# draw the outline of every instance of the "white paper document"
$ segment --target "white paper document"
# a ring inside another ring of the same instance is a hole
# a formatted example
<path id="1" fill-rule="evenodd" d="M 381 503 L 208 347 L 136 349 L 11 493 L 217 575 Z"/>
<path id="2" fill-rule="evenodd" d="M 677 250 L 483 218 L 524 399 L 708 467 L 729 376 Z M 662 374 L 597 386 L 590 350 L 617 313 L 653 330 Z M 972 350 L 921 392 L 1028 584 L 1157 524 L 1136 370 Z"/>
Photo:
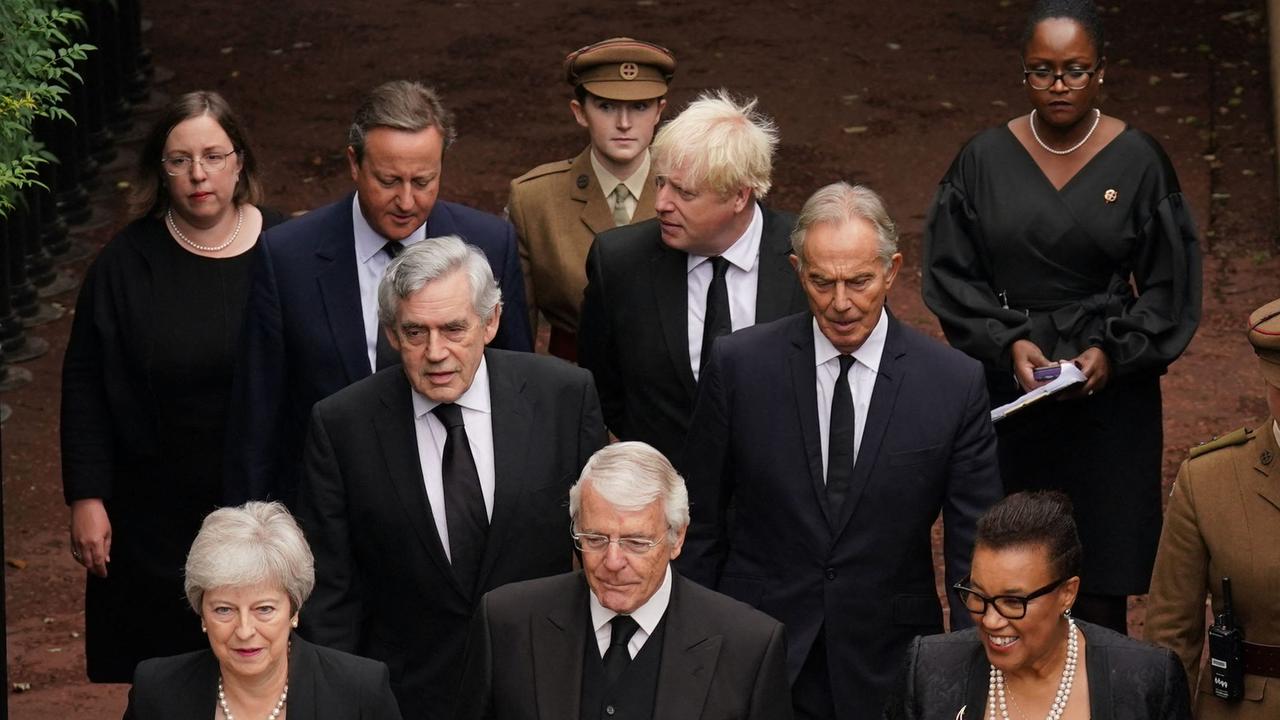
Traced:
<path id="1" fill-rule="evenodd" d="M 1060 373 L 1057 378 L 1046 384 L 1029 391 L 1015 400 L 992 410 L 991 415 L 992 422 L 997 422 L 1018 411 L 1042 399 L 1060 392 L 1075 385 L 1083 383 L 1087 380 L 1083 373 L 1073 362 L 1062 362 L 1060 366 Z"/>

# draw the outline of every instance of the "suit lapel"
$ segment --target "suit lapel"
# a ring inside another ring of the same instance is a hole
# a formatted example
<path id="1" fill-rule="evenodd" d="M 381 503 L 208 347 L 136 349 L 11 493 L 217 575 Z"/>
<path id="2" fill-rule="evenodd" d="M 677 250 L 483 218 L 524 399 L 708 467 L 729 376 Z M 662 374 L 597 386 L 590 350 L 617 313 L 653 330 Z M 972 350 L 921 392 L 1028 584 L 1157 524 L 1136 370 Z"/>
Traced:
<path id="1" fill-rule="evenodd" d="M 1277 446 L 1274 429 L 1274 419 L 1268 418 L 1265 424 L 1258 428 L 1257 432 L 1260 442 L 1254 464 L 1257 493 L 1276 509 L 1280 511 L 1280 447 Z"/>
<path id="2" fill-rule="evenodd" d="M 570 195 L 571 199 L 582 204 L 579 216 L 584 225 L 595 235 L 615 227 L 611 209 L 590 162 L 590 148 L 587 148 L 575 158 L 571 166 L 569 176 L 572 182 Z M 585 177 L 585 184 L 580 181 Z"/>
<path id="3" fill-rule="evenodd" d="M 756 306 L 756 324 L 763 323 L 789 315 L 797 305 L 797 295 L 800 291 L 795 272 L 790 262 L 790 228 L 774 213 L 762 208 L 764 220 L 760 250 Z"/>
<path id="4" fill-rule="evenodd" d="M 411 390 L 407 379 L 398 368 L 386 371 L 391 374 L 381 393 L 381 404 L 373 418 L 391 486 L 426 552 L 436 564 L 441 576 L 448 578 L 452 587 L 469 602 L 471 598 L 458 584 L 436 528 L 426 490 L 418 453 L 414 412 L 410 396 Z"/>
<path id="5" fill-rule="evenodd" d="M 528 474 L 525 459 L 531 445 L 534 419 L 527 399 L 524 395 L 525 379 L 507 370 L 503 357 L 498 353 L 486 352 L 490 389 L 491 414 L 495 475 L 494 504 L 484 556 L 478 581 L 479 588 L 487 587 L 486 582 L 503 550 L 503 546 L 515 517 Z"/>
<path id="6" fill-rule="evenodd" d="M 588 584 L 579 571 L 575 574 L 576 586 L 568 602 L 556 602 L 556 608 L 543 617 L 535 617 L 532 621 L 531 637 L 537 717 L 543 720 L 557 720 L 579 717 L 586 633 L 589 615 L 586 594 Z"/>
<path id="7" fill-rule="evenodd" d="M 316 682 L 318 669 L 315 648 L 294 633 L 290 635 L 291 647 L 289 655 L 289 664 L 288 717 L 292 720 L 318 720 L 321 701 L 318 695 L 319 689 Z"/>
<path id="8" fill-rule="evenodd" d="M 714 676 L 722 642 L 722 635 L 708 635 L 699 622 L 699 618 L 691 616 L 680 602 L 681 586 L 685 581 L 672 570 L 673 587 L 666 613 L 666 627 L 653 716 L 665 720 L 697 720 L 701 717 L 711 682 Z"/>
<path id="9" fill-rule="evenodd" d="M 354 243 L 354 229 L 349 201 L 335 205 L 331 232 L 320 240 L 315 250 L 316 264 L 316 278 L 330 331 L 350 384 L 371 374 L 363 319 Z"/>
<path id="10" fill-rule="evenodd" d="M 902 328 L 893 316 L 889 314 L 885 344 L 877 375 L 849 490 L 840 511 L 836 526 L 837 534 L 845 528 L 853 514 L 880 457 L 880 448 L 892 416 L 898 394 L 905 381 L 906 367 L 900 360 L 907 354 L 902 338 Z M 887 305 L 883 311 L 889 313 Z"/>
<path id="11" fill-rule="evenodd" d="M 989 688 L 989 673 L 990 667 L 980 642 L 970 657 L 966 683 L 964 713 L 962 720 L 983 720 L 986 714 L 986 704 Z M 940 717 L 950 717 L 948 708 L 941 708 Z"/>
<path id="12" fill-rule="evenodd" d="M 655 227 L 657 253 L 653 260 L 654 290 L 660 325 L 667 347 L 668 355 L 673 363 L 678 377 L 691 398 L 696 392 L 696 385 L 692 372 L 688 346 L 688 294 L 687 279 L 688 273 L 686 253 L 672 249 L 662 244 L 659 228 Z"/>
<path id="13" fill-rule="evenodd" d="M 791 337 L 792 348 L 789 357 L 790 368 L 799 426 L 802 434 L 808 463 L 810 484 L 814 494 L 814 499 L 823 514 L 829 528 L 834 527 L 835 519 L 827 503 L 819 424 L 816 385 L 816 372 L 811 315 L 805 314 L 795 321 Z"/>

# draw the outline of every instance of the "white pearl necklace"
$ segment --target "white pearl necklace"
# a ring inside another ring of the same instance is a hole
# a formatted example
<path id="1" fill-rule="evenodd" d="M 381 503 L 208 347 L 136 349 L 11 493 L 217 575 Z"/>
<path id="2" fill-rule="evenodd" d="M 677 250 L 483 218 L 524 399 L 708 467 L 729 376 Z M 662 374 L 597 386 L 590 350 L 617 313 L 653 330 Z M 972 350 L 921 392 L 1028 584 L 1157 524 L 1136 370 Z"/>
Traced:
<path id="1" fill-rule="evenodd" d="M 1045 720 L 1059 720 L 1064 713 L 1069 700 L 1077 665 L 1078 653 L 1078 632 L 1074 619 L 1068 616 L 1068 639 L 1067 654 L 1058 689 L 1055 698 Z M 987 701 L 987 717 L 991 720 L 1010 720 L 1006 700 L 1012 700 L 1007 694 L 1002 671 L 992 666 L 989 675 L 989 691 Z"/>
<path id="2" fill-rule="evenodd" d="M 243 217 L 243 205 L 237 208 L 237 221 L 234 230 L 225 242 L 217 246 L 206 246 L 195 243 L 185 236 L 173 220 L 171 207 L 166 213 L 166 219 L 169 227 L 179 240 L 195 250 L 208 253 L 221 251 L 232 245 L 235 241 L 241 228 Z"/>
<path id="3" fill-rule="evenodd" d="M 1031 132 L 1036 142 L 1046 151 L 1056 155 L 1066 155 L 1071 153 L 1083 146 L 1090 138 L 1100 123 L 1101 113 L 1099 109 L 1095 108 L 1095 119 L 1091 128 L 1083 139 L 1068 149 L 1062 150 L 1058 150 L 1049 146 L 1041 139 L 1036 130 L 1035 121 L 1036 111 L 1033 109 L 1029 117 L 1029 123 Z"/>
<path id="4" fill-rule="evenodd" d="M 218 682 L 217 693 L 219 705 L 222 711 L 225 720 L 234 720 L 234 717 L 226 701 L 223 685 L 222 677 L 220 676 Z M 267 717 L 267 720 L 276 720 L 281 713 L 286 703 L 288 691 L 288 684 L 286 683 L 282 693 L 278 701 L 271 712 Z"/>

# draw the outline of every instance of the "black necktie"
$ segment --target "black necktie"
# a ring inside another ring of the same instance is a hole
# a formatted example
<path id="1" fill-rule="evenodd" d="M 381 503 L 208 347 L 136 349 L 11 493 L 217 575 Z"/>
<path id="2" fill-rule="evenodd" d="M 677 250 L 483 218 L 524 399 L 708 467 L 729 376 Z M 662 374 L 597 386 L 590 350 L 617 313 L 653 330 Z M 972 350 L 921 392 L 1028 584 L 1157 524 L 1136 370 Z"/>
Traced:
<path id="1" fill-rule="evenodd" d="M 714 340 L 733 331 L 732 326 L 726 278 L 729 262 L 721 256 L 710 258 L 713 270 L 713 276 L 707 292 L 701 354 L 699 365 L 700 371 L 706 367 Z"/>
<path id="2" fill-rule="evenodd" d="M 391 347 L 384 328 L 380 324 L 376 330 L 375 345 L 375 370 L 380 370 L 401 363 L 401 359 L 397 351 Z M 388 241 L 380 250 L 394 260 L 404 248 L 399 241 Z"/>
<path id="3" fill-rule="evenodd" d="M 611 621 L 611 635 L 610 644 L 603 657 L 603 664 L 607 685 L 612 685 L 631 662 L 631 657 L 627 646 L 631 638 L 639 628 L 638 624 L 630 615 L 617 615 Z"/>
<path id="4" fill-rule="evenodd" d="M 460 406 L 449 403 L 437 405 L 432 412 L 448 430 L 442 458 L 442 475 L 451 564 L 461 586 L 469 595 L 474 593 L 486 542 L 489 523 L 476 466 L 470 448 Z"/>
<path id="5" fill-rule="evenodd" d="M 852 479 L 855 457 L 855 415 L 848 374 L 855 361 L 852 356 L 843 354 L 839 356 L 840 371 L 834 386 L 830 415 L 828 445 L 828 457 L 826 491 L 828 504 L 833 514 L 838 514 Z"/>

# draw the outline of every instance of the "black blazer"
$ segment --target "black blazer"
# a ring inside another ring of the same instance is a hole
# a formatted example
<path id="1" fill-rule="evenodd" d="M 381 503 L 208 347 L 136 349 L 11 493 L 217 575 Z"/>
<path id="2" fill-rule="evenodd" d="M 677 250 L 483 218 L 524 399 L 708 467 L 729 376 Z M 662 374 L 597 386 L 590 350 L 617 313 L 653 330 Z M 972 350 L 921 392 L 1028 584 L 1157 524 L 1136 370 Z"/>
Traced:
<path id="1" fill-rule="evenodd" d="M 589 457 L 604 444 L 606 436 L 590 374 L 555 358 L 490 349 L 485 352 L 489 374 L 495 459 L 495 501 L 476 597 L 468 596 L 457 583 L 434 523 L 419 462 L 410 387 L 401 367 L 387 368 L 316 404 L 306 447 L 304 477 L 298 499 L 298 517 L 315 554 L 317 585 L 302 617 L 302 632 L 313 641 L 387 662 L 402 713 L 417 720 L 448 717 L 456 690 L 468 625 L 480 593 L 507 583 L 570 571 L 572 552 L 566 494 Z"/>
<path id="2" fill-rule="evenodd" d="M 472 624 L 456 720 L 576 720 L 580 715 L 584 649 L 589 626 L 588 585 L 581 571 L 505 586 L 485 596 Z M 654 717 L 661 720 L 686 720 L 734 718 L 761 720 L 788 720 L 793 717 L 785 667 L 785 639 L 783 626 L 766 615 L 672 573 L 673 587 L 666 615 Z"/>
<path id="3" fill-rule="evenodd" d="M 287 715 L 290 720 L 400 720 L 401 716 L 389 687 L 387 667 L 382 663 L 312 644 L 293 634 L 289 653 Z M 221 670 L 212 650 L 201 650 L 192 653 L 143 661 L 137 667 L 123 720 L 171 720 L 179 718 L 211 718 L 217 706 L 217 685 Z"/>
<path id="4" fill-rule="evenodd" d="M 580 365 L 593 371 L 607 426 L 618 439 L 645 441 L 671 459 L 681 449 L 696 395 L 696 385 L 690 363 L 687 334 L 687 254 L 663 244 L 657 219 L 602 232 L 592 245 L 587 258 L 587 283 L 578 333 Z M 764 223 L 759 258 L 756 323 L 767 322 L 805 309 L 806 302 L 790 260 L 790 236 L 796 216 L 763 208 Z"/>
<path id="5" fill-rule="evenodd" d="M 339 200 L 268 231 L 258 244 L 241 342 L 241 352 L 232 394 L 227 442 L 226 501 L 228 505 L 269 498 L 292 504 L 307 423 L 313 403 L 370 374 L 356 265 L 351 193 Z M 521 269 L 512 226 L 499 218 L 457 204 L 439 201 L 426 221 L 426 237 L 455 234 L 484 251 L 502 291 L 503 313 L 492 347 L 524 351 L 532 349 Z"/>
<path id="6" fill-rule="evenodd" d="M 906 646 L 913 636 L 943 631 L 931 547 L 931 529 L 940 512 L 944 518 L 946 581 L 953 584 L 967 574 L 977 518 L 1002 496 L 982 365 L 889 317 L 885 345 L 847 498 L 837 514 L 827 506 L 818 419 L 812 316 L 804 313 L 721 337 L 706 368 L 680 468 L 688 483 L 693 519 L 678 566 L 687 576 L 767 612 L 788 626 L 788 667 L 794 682 L 820 629 L 824 627 L 835 708 L 841 720 L 877 715 Z M 952 615 L 953 624 L 972 624 L 963 609 Z"/>
<path id="7" fill-rule="evenodd" d="M 1176 655 L 1169 650 L 1138 641 L 1105 628 L 1077 620 L 1077 625 L 1084 634 L 1091 720 L 1187 720 L 1191 717 L 1186 677 Z M 949 634 L 915 638 L 909 647 L 902 672 L 883 712 L 884 720 L 956 720 L 962 707 L 964 720 L 982 720 L 986 715 L 990 665 L 975 628 Z"/>

